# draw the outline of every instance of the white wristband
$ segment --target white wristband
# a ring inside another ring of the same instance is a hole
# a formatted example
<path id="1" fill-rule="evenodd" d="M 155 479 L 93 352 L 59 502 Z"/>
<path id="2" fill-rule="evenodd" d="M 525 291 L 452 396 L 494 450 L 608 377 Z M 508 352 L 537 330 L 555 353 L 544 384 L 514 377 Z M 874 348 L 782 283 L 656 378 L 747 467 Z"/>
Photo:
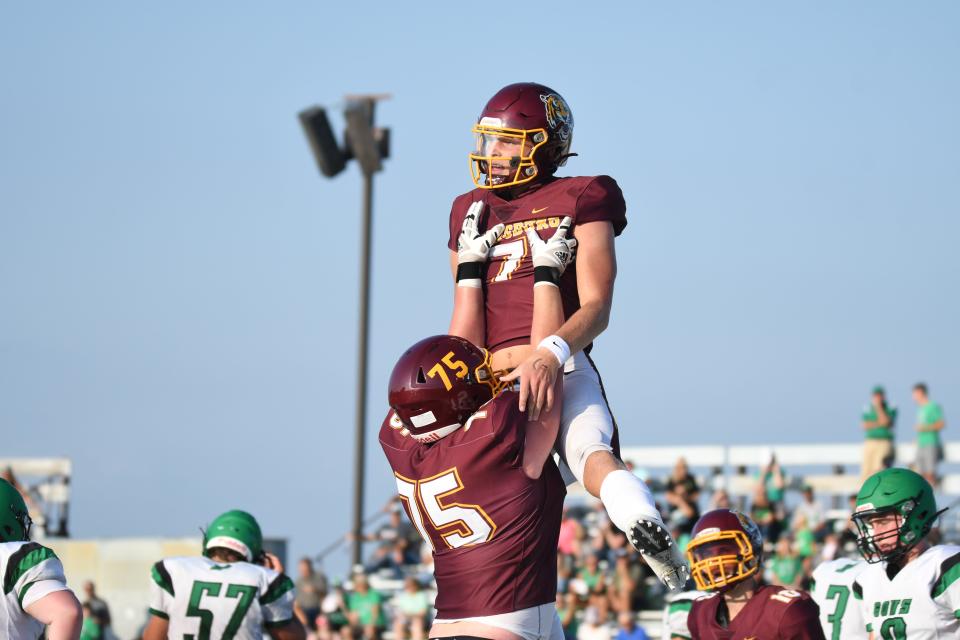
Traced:
<path id="1" fill-rule="evenodd" d="M 545 338 L 538 344 L 538 348 L 544 348 L 550 351 L 557 359 L 559 364 L 562 365 L 570 358 L 570 347 L 562 338 L 554 334 Z"/>
<path id="2" fill-rule="evenodd" d="M 456 286 L 460 287 L 477 288 L 482 288 L 482 279 L 462 279 L 457 282 Z"/>

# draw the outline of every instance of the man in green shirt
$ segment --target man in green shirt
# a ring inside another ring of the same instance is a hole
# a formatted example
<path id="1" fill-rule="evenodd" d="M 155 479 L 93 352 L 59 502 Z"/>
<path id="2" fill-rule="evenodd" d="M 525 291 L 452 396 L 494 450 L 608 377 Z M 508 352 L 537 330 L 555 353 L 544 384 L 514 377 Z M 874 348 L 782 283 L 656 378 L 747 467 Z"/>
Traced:
<path id="1" fill-rule="evenodd" d="M 360 572 L 354 574 L 353 579 L 354 591 L 348 594 L 347 598 L 348 618 L 351 624 L 341 629 L 341 636 L 346 640 L 362 637 L 366 640 L 378 640 L 386 624 L 386 620 L 383 605 L 384 598 L 378 591 L 371 589 L 366 575 Z"/>
<path id="2" fill-rule="evenodd" d="M 897 414 L 896 407 L 889 405 L 886 399 L 884 390 L 882 386 L 877 386 L 872 389 L 871 402 L 864 407 L 861 418 L 866 439 L 864 444 L 863 461 L 861 472 L 861 482 L 875 473 L 891 466 L 894 460 L 893 431 Z"/>
<path id="3" fill-rule="evenodd" d="M 928 389 L 924 383 L 917 383 L 913 389 L 913 398 L 918 406 L 916 427 L 917 435 L 917 446 L 916 469 L 932 486 L 936 486 L 936 468 L 943 455 L 939 433 L 945 425 L 942 409 L 939 404 L 931 402 L 928 397 Z"/>

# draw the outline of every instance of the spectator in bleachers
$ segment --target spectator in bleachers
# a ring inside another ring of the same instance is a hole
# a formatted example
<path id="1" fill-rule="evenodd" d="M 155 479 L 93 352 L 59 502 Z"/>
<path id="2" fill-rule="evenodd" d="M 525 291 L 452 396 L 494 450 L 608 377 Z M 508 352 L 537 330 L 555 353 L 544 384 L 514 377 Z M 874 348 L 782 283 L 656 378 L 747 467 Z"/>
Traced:
<path id="1" fill-rule="evenodd" d="M 644 608 L 644 589 L 645 565 L 638 562 L 632 562 L 628 551 L 624 550 L 616 555 L 613 574 L 609 582 L 609 593 L 611 608 L 617 613 L 636 611 Z"/>
<path id="2" fill-rule="evenodd" d="M 84 603 L 82 606 L 83 619 L 80 633 L 79 640 L 104 640 L 104 631 L 102 626 L 88 603 Z"/>
<path id="3" fill-rule="evenodd" d="M 578 605 L 578 598 L 576 594 L 572 592 L 564 592 L 558 591 L 556 602 L 556 609 L 562 625 L 565 640 L 576 640 L 579 626 L 579 621 L 577 617 Z"/>
<path id="4" fill-rule="evenodd" d="M 649 637 L 643 629 L 636 624 L 636 617 L 634 613 L 628 611 L 618 614 L 618 619 L 619 629 L 614 640 L 649 640 Z"/>
<path id="5" fill-rule="evenodd" d="M 83 604 L 89 607 L 93 617 L 95 618 L 98 624 L 106 633 L 111 624 L 111 617 L 108 604 L 101 598 L 97 595 L 95 584 L 91 581 L 87 581 L 83 583 L 84 599 Z"/>
<path id="6" fill-rule="evenodd" d="M 795 589 L 799 588 L 804 578 L 803 561 L 797 553 L 789 536 L 783 534 L 776 545 L 775 555 L 766 563 L 767 579 L 770 583 Z"/>
<path id="7" fill-rule="evenodd" d="M 347 615 L 348 611 L 346 594 L 340 582 L 335 579 L 331 589 L 321 602 L 321 613 L 316 619 L 316 626 L 319 640 L 336 640 L 340 638 L 341 630 L 348 626 L 349 622 Z"/>
<path id="8" fill-rule="evenodd" d="M 578 531 L 580 527 L 578 520 L 572 516 L 567 506 L 564 505 L 558 541 L 558 551 L 563 554 L 572 554 L 576 553 Z"/>
<path id="9" fill-rule="evenodd" d="M 875 386 L 872 391 L 870 403 L 864 407 L 861 418 L 865 437 L 861 475 L 861 483 L 868 477 L 881 470 L 891 466 L 894 459 L 893 433 L 897 414 L 897 408 L 888 404 L 883 386 Z"/>
<path id="10" fill-rule="evenodd" d="M 775 512 L 777 519 L 782 521 L 784 518 L 784 501 L 786 486 L 786 482 L 784 473 L 775 455 L 771 453 L 769 458 L 769 462 L 763 468 L 760 475 L 760 483 L 764 489 L 769 507 Z"/>
<path id="11" fill-rule="evenodd" d="M 755 487 L 753 499 L 750 512 L 750 516 L 760 528 L 762 532 L 764 540 L 771 543 L 775 543 L 779 539 L 782 526 L 777 512 L 770 503 L 767 491 L 762 483 Z"/>
<path id="12" fill-rule="evenodd" d="M 802 502 L 794 509 L 792 528 L 796 531 L 803 529 L 808 529 L 814 536 L 818 540 L 822 540 L 827 532 L 826 528 L 827 524 L 823 507 L 816 499 L 812 487 L 808 486 L 804 486 L 802 492 Z"/>
<path id="13" fill-rule="evenodd" d="M 929 400 L 927 386 L 923 383 L 917 383 L 913 389 L 913 398 L 918 406 L 916 427 L 917 435 L 916 470 L 934 487 L 937 483 L 937 465 L 943 458 L 943 451 L 939 433 L 945 427 L 945 422 L 942 409 L 940 405 Z"/>
<path id="14" fill-rule="evenodd" d="M 676 462 L 670 477 L 666 483 L 665 498 L 671 508 L 669 516 L 683 533 L 689 533 L 699 516 L 699 509 L 698 504 L 700 493 L 700 488 L 695 478 L 689 471 L 685 458 L 679 457 Z"/>
<path id="15" fill-rule="evenodd" d="M 583 618 L 578 627 L 577 634 L 577 640 L 612 640 L 612 635 L 611 630 L 606 621 L 606 616 L 602 614 L 597 606 L 588 606 L 584 612 Z"/>
<path id="16" fill-rule="evenodd" d="M 428 596 L 415 577 L 409 576 L 404 580 L 404 590 L 396 596 L 393 602 L 395 611 L 393 628 L 395 640 L 404 640 L 408 637 L 412 640 L 424 640 L 427 631 L 428 615 L 431 606 Z"/>
<path id="17" fill-rule="evenodd" d="M 724 509 L 731 509 L 731 503 L 729 494 L 726 490 L 721 488 L 716 490 L 710 498 L 709 510 Z"/>
<path id="18" fill-rule="evenodd" d="M 341 637 L 345 640 L 352 640 L 357 637 L 366 640 L 378 640 L 386 626 L 386 619 L 383 605 L 384 601 L 383 595 L 371 588 L 366 574 L 361 571 L 353 574 L 353 591 L 347 594 L 346 602 L 347 606 L 347 619 L 349 623 L 341 629 Z"/>
<path id="19" fill-rule="evenodd" d="M 602 584 L 605 578 L 599 564 L 599 554 L 592 553 L 585 556 L 583 565 L 577 573 L 577 577 L 585 586 L 588 593 L 592 593 L 598 584 Z"/>
<path id="20" fill-rule="evenodd" d="M 316 620 L 321 611 L 321 604 L 327 592 L 327 584 L 326 577 L 321 573 L 315 572 L 312 561 L 309 557 L 302 557 L 298 564 L 298 576 L 295 582 L 295 601 L 303 613 L 306 620 L 305 627 L 309 630 L 316 631 Z"/>

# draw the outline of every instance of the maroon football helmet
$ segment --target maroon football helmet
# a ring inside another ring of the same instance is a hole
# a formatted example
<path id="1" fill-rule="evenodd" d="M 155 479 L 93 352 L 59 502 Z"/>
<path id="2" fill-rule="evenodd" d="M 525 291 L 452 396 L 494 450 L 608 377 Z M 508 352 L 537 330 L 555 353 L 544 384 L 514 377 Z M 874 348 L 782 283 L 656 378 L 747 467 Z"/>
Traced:
<path id="1" fill-rule="evenodd" d="M 449 335 L 438 335 L 421 340 L 406 351 L 394 367 L 389 384 L 389 403 L 395 413 L 395 427 L 407 429 L 412 437 L 424 443 L 438 440 L 459 428 L 477 409 L 496 395 L 505 385 L 496 380 L 490 366 L 490 354 L 462 338 Z"/>
<path id="2" fill-rule="evenodd" d="M 553 175 L 569 156 L 574 122 L 569 106 L 559 94 L 546 86 L 534 83 L 516 83 L 504 87 L 491 98 L 483 109 L 473 130 L 476 135 L 476 151 L 470 154 L 471 172 L 475 186 L 486 189 L 505 188 L 545 179 Z"/>
<path id="3" fill-rule="evenodd" d="M 726 509 L 718 509 L 704 514 L 694 526 L 687 549 L 687 556 L 697 588 L 706 591 L 723 591 L 757 573 L 762 562 L 762 535 L 758 526 L 746 514 Z"/>

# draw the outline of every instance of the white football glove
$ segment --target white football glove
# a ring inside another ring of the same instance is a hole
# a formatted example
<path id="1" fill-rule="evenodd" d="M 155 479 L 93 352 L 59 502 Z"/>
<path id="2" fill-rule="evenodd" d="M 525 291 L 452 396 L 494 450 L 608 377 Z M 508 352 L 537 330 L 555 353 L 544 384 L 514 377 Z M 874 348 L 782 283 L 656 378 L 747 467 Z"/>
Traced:
<path id="1" fill-rule="evenodd" d="M 461 232 L 458 239 L 458 265 L 469 263 L 487 263 L 489 251 L 505 228 L 505 224 L 498 224 L 482 234 L 478 231 L 477 220 L 484 207 L 484 202 L 478 201 L 471 204 L 464 219 Z"/>
<path id="2" fill-rule="evenodd" d="M 543 241 L 533 228 L 526 229 L 534 267 L 549 267 L 556 270 L 558 276 L 562 274 L 568 266 L 574 262 L 575 258 L 577 242 L 576 238 L 567 238 L 566 235 L 571 225 L 572 219 L 568 216 L 563 218 L 557 230 L 549 240 Z"/>

